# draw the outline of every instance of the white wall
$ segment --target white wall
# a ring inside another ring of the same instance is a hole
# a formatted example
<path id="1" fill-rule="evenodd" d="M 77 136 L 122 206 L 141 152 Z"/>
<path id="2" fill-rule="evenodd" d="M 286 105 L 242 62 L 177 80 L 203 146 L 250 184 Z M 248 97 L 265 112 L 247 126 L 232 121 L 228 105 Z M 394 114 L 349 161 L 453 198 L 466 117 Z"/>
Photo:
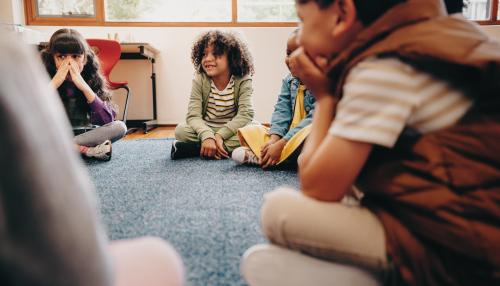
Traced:
<path id="1" fill-rule="evenodd" d="M 112 34 L 118 33 L 121 40 L 132 40 L 136 42 L 147 42 L 161 51 L 156 63 L 158 116 L 159 124 L 176 124 L 184 120 L 191 87 L 191 80 L 194 72 L 190 59 L 190 49 L 193 41 L 200 33 L 208 28 L 145 27 L 144 27 L 74 27 L 86 37 L 101 38 L 106 38 L 108 33 Z M 285 44 L 287 37 L 294 28 L 233 28 L 242 34 L 247 41 L 254 58 L 256 73 L 254 77 L 254 105 L 256 112 L 256 120 L 268 123 L 281 85 L 281 78 L 288 72 L 284 63 Z M 142 119 L 151 118 L 152 112 L 150 75 L 151 67 L 147 61 L 128 61 L 121 60 L 116 67 L 110 78 L 117 80 L 128 80 L 134 95 L 130 104 L 129 119 Z M 7 19 L 22 24 L 22 0 L 0 1 L 0 21 Z M 58 27 L 33 26 L 29 27 L 40 32 L 38 37 L 47 40 Z M 500 26 L 485 26 L 484 30 L 493 36 L 500 40 Z M 120 98 L 117 94 L 115 99 L 120 104 Z"/>
<path id="2" fill-rule="evenodd" d="M 91 38 L 106 38 L 108 33 L 112 34 L 118 33 L 120 39 L 131 39 L 135 42 L 147 42 L 161 51 L 156 62 L 158 118 L 160 124 L 176 124 L 184 120 L 191 88 L 191 82 L 194 72 L 190 59 L 190 51 L 193 41 L 200 33 L 209 28 L 134 27 L 74 27 L 86 37 Z M 256 72 L 254 78 L 254 107 L 256 111 L 256 120 L 263 122 L 269 122 L 273 107 L 280 89 L 282 76 L 286 75 L 287 71 L 284 61 L 286 39 L 293 28 L 239 28 L 234 30 L 238 31 L 246 40 L 253 55 Z M 150 118 L 152 114 L 151 83 L 149 78 L 151 71 L 151 66 L 148 61 L 138 60 L 122 60 L 117 65 L 110 77 L 115 80 L 128 80 L 133 93 L 129 110 L 129 119 L 143 119 Z M 31 26 L 31 28 L 41 32 L 44 39 L 48 40 L 51 34 L 60 27 Z M 122 97 L 118 95 L 115 98 L 119 105 Z"/>
<path id="3" fill-rule="evenodd" d="M 108 33 L 118 33 L 120 39 L 131 39 L 136 42 L 147 42 L 161 51 L 155 65 L 157 77 L 157 92 L 158 114 L 159 124 L 175 124 L 184 120 L 191 88 L 191 81 L 194 73 L 194 69 L 190 61 L 190 49 L 194 40 L 205 28 L 137 27 L 74 27 L 86 37 L 91 38 L 106 38 Z M 275 100 L 280 89 L 281 79 L 287 72 L 284 62 L 285 47 L 286 39 L 293 28 L 238 28 L 237 30 L 247 41 L 253 56 L 256 72 L 254 79 L 254 105 L 256 112 L 256 120 L 263 122 L 269 122 Z M 113 80 L 128 80 L 134 93 L 130 103 L 129 119 L 143 119 L 148 118 L 152 115 L 151 86 L 149 78 L 151 71 L 151 66 L 148 61 L 136 60 L 121 60 L 110 75 Z M 33 26 L 32 28 L 42 32 L 47 40 L 58 27 Z M 118 95 L 115 99 L 120 103 Z"/>
<path id="4" fill-rule="evenodd" d="M 12 2 L 10 1 L 2 1 L 0 5 L 0 17 L 1 23 L 14 23 L 13 16 L 12 6 Z"/>
<path id="5" fill-rule="evenodd" d="M 0 23 L 5 24 L 24 24 L 24 11 L 23 0 L 2 0 L 0 3 Z"/>
<path id="6" fill-rule="evenodd" d="M 118 33 L 120 39 L 137 42 L 147 42 L 161 51 L 156 62 L 158 118 L 160 124 L 176 124 L 184 120 L 191 88 L 191 82 L 194 72 L 190 59 L 190 49 L 195 38 L 202 32 L 210 28 L 140 27 L 72 27 L 81 32 L 87 38 L 106 38 L 108 34 Z M 288 72 L 284 63 L 285 46 L 286 40 L 293 28 L 235 28 L 246 40 L 253 55 L 256 72 L 254 79 L 254 107 L 256 111 L 256 120 L 268 123 L 280 88 L 282 77 Z M 121 60 L 111 74 L 111 78 L 118 81 L 127 80 L 133 92 L 128 115 L 128 119 L 144 119 L 151 118 L 152 114 L 151 82 L 149 78 L 151 71 L 151 64 L 144 60 Z M 0 5 L 0 22 L 24 24 L 22 0 L 1 0 Z M 42 40 L 48 41 L 52 33 L 61 27 L 41 26 L 28 27 L 38 32 L 25 41 L 31 42 Z M 119 106 L 122 102 L 122 94 L 120 90 L 115 98 Z"/>
<path id="7" fill-rule="evenodd" d="M 488 25 L 486 26 L 482 26 L 483 30 L 492 37 L 500 41 L 500 26 L 494 25 Z"/>

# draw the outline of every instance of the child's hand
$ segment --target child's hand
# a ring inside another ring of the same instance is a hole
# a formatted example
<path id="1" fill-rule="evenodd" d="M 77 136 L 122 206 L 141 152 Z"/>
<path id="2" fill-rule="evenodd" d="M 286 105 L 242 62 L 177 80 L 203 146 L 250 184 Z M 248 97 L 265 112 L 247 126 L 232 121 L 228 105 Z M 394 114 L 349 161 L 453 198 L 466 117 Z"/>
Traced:
<path id="1" fill-rule="evenodd" d="M 200 153 L 200 157 L 207 158 L 214 158 L 217 153 L 217 147 L 215 139 L 211 138 L 207 138 L 209 139 L 205 139 L 202 143 Z"/>
<path id="2" fill-rule="evenodd" d="M 272 134 L 270 137 L 269 141 L 267 141 L 264 145 L 261 150 L 261 158 L 263 158 L 265 156 L 270 145 L 274 144 L 276 142 L 281 139 L 281 137 L 275 134 Z"/>
<path id="3" fill-rule="evenodd" d="M 216 158 L 216 159 L 229 158 L 229 154 L 227 152 L 224 147 L 224 141 L 220 134 L 215 134 L 215 140 L 217 149 Z"/>
<path id="4" fill-rule="evenodd" d="M 318 99 L 330 93 L 329 88 L 330 82 L 326 74 L 326 70 L 328 63 L 327 59 L 319 57 L 316 59 L 311 59 L 302 47 L 300 47 L 292 53 L 289 60 L 291 70 L 312 92 L 314 96 Z"/>
<path id="5" fill-rule="evenodd" d="M 73 82 L 78 89 L 85 93 L 86 91 L 91 90 L 90 88 L 81 75 L 78 65 L 73 59 L 70 59 L 69 66 L 69 71 Z"/>
<path id="6" fill-rule="evenodd" d="M 276 165 L 279 161 L 281 156 L 282 151 L 287 142 L 286 140 L 282 139 L 281 139 L 276 142 L 270 145 L 269 146 L 266 150 L 265 154 L 262 158 L 261 166 L 265 169 L 272 166 Z"/>
<path id="7" fill-rule="evenodd" d="M 93 91 L 85 81 L 81 75 L 80 70 L 77 63 L 72 59 L 70 59 L 69 70 L 71 77 L 72 80 L 76 87 L 81 91 L 82 91 L 87 100 L 88 103 L 92 103 L 95 99 L 96 95 Z"/>
<path id="8" fill-rule="evenodd" d="M 66 57 L 63 61 L 61 65 L 59 67 L 56 73 L 51 81 L 52 86 L 56 89 L 59 88 L 66 78 L 70 68 L 70 57 Z"/>

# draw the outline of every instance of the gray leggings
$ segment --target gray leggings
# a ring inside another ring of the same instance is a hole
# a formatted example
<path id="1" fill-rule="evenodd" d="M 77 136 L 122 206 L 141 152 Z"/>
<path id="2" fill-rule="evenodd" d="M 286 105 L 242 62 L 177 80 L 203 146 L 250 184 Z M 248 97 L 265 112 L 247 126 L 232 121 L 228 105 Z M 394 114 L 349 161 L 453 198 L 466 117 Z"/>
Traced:
<path id="1" fill-rule="evenodd" d="M 89 131 L 76 136 L 74 138 L 75 143 L 81 146 L 93 147 L 102 143 L 107 140 L 114 142 L 124 137 L 127 131 L 126 125 L 121 121 L 113 121 L 109 123 Z"/>

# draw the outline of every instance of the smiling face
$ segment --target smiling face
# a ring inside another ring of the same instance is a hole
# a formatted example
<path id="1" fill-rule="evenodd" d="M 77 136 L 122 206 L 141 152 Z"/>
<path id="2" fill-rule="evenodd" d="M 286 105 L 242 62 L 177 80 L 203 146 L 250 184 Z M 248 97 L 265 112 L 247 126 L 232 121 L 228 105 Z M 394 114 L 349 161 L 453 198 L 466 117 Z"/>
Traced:
<path id="1" fill-rule="evenodd" d="M 230 74 L 229 65 L 228 60 L 227 53 L 225 53 L 218 55 L 214 53 L 214 48 L 212 43 L 205 48 L 204 54 L 201 61 L 202 67 L 205 73 L 210 77 L 215 78 L 213 77 L 225 76 Z"/>

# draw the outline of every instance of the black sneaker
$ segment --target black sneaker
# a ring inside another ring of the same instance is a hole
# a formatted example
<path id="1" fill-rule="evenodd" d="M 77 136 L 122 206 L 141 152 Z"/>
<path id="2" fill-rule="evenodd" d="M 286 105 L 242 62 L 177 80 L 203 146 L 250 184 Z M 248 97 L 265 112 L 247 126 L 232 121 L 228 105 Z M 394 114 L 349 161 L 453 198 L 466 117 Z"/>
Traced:
<path id="1" fill-rule="evenodd" d="M 185 142 L 174 140 L 171 147 L 171 151 L 170 156 L 172 160 L 176 160 L 177 159 L 195 157 L 199 156 L 200 148 L 200 143 Z"/>

